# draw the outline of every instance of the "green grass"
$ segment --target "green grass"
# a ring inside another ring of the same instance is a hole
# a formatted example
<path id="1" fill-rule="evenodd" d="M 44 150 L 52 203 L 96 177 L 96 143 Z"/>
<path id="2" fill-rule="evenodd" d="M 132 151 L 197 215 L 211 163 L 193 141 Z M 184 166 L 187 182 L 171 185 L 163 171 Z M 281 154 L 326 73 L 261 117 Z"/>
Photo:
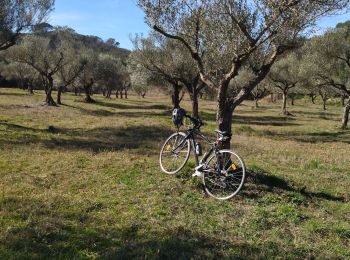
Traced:
<path id="1" fill-rule="evenodd" d="M 245 160 L 250 173 L 243 191 L 230 201 L 221 202 L 210 198 L 204 193 L 199 180 L 192 178 L 193 161 L 177 176 L 169 176 L 161 173 L 158 163 L 158 153 L 163 141 L 173 130 L 170 118 L 170 97 L 156 96 L 143 99 L 132 96 L 127 100 L 106 100 L 100 96 L 95 96 L 97 104 L 84 104 L 81 98 L 67 93 L 62 96 L 64 105 L 57 107 L 42 106 L 43 92 L 30 96 L 19 90 L 0 88 L 0 259 L 51 258 L 85 259 L 90 258 L 160 258 L 237 258 L 260 259 L 270 258 L 293 259 L 297 258 L 350 259 L 350 131 L 339 130 L 342 107 L 330 104 L 328 111 L 323 112 L 320 105 L 310 105 L 299 99 L 290 110 L 295 117 L 279 116 L 279 105 L 263 102 L 260 108 L 252 110 L 252 104 L 247 102 L 238 108 L 234 116 L 232 146 Z M 215 102 L 200 101 L 201 115 L 206 123 L 202 131 L 212 135 L 215 128 Z M 190 103 L 185 99 L 184 107 L 189 111 Z"/>

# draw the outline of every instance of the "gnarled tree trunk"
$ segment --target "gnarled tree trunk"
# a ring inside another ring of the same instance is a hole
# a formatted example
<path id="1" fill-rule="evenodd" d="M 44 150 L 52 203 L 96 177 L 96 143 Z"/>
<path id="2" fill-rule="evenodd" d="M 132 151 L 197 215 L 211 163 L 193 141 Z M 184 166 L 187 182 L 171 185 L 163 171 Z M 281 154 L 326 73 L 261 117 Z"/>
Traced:
<path id="1" fill-rule="evenodd" d="M 327 98 L 326 97 L 322 97 L 323 105 L 323 110 L 327 110 L 326 104 Z"/>
<path id="2" fill-rule="evenodd" d="M 314 94 L 309 94 L 309 95 L 311 99 L 312 104 L 315 104 L 316 95 Z"/>
<path id="3" fill-rule="evenodd" d="M 172 103 L 174 108 L 179 108 L 180 106 L 180 91 L 181 87 L 178 85 L 173 85 L 173 94 L 171 95 Z"/>
<path id="4" fill-rule="evenodd" d="M 34 94 L 34 91 L 33 86 L 30 82 L 27 87 L 27 90 L 29 94 Z"/>
<path id="5" fill-rule="evenodd" d="M 295 99 L 294 95 L 291 95 L 290 99 L 291 97 L 291 104 L 293 107 Z"/>
<path id="6" fill-rule="evenodd" d="M 342 121 L 342 129 L 346 129 L 348 125 L 349 118 L 350 106 L 350 96 L 344 108 L 343 116 Z"/>
<path id="7" fill-rule="evenodd" d="M 89 83 L 84 86 L 83 86 L 85 94 L 85 102 L 90 103 L 92 103 L 97 102 L 95 100 L 91 98 L 90 93 L 91 95 L 91 88 L 94 82 L 93 81 L 92 79 Z"/>
<path id="8" fill-rule="evenodd" d="M 260 100 L 256 97 L 254 98 L 255 108 L 258 108 L 259 106 L 258 101 Z"/>
<path id="9" fill-rule="evenodd" d="M 192 117 L 197 118 L 199 117 L 199 110 L 198 99 L 198 95 L 197 91 L 194 91 L 194 93 L 190 94 L 190 96 L 192 104 Z"/>
<path id="10" fill-rule="evenodd" d="M 111 97 L 112 92 L 109 88 L 106 92 L 106 94 L 105 98 L 110 99 Z"/>
<path id="11" fill-rule="evenodd" d="M 219 100 L 218 105 L 218 107 L 216 117 L 216 122 L 218 129 L 218 130 L 227 132 L 230 136 L 232 132 L 232 121 L 234 108 L 231 103 L 224 100 Z M 230 147 L 230 140 L 226 141 L 221 144 L 221 149 L 229 149 Z"/>
<path id="12" fill-rule="evenodd" d="M 345 101 L 346 97 L 343 95 L 341 98 L 341 102 L 342 106 L 345 106 Z"/>
<path id="13" fill-rule="evenodd" d="M 286 115 L 288 115 L 289 114 L 286 107 L 287 105 L 287 93 L 285 92 L 282 93 L 283 97 L 282 104 L 281 114 Z"/>
<path id="14" fill-rule="evenodd" d="M 58 87 L 57 96 L 57 100 L 56 100 L 58 105 L 59 103 L 61 105 L 62 104 L 61 101 L 61 96 L 64 89 L 64 86 L 60 86 Z"/>
<path id="15" fill-rule="evenodd" d="M 53 82 L 53 78 L 52 77 L 47 80 L 47 84 L 45 88 L 46 94 L 46 100 L 45 100 L 47 105 L 52 106 L 56 106 L 56 104 L 52 97 Z"/>

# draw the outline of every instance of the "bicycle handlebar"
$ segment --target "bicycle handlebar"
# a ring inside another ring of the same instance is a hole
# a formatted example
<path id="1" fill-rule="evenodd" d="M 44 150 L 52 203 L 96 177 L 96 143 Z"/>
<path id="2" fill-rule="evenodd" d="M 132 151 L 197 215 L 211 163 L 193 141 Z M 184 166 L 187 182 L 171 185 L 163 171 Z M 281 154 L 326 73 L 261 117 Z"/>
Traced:
<path id="1" fill-rule="evenodd" d="M 200 118 L 195 118 L 185 114 L 185 117 L 189 118 L 191 122 L 192 122 L 196 129 L 197 128 L 199 129 L 202 125 L 203 127 L 203 123 Z"/>

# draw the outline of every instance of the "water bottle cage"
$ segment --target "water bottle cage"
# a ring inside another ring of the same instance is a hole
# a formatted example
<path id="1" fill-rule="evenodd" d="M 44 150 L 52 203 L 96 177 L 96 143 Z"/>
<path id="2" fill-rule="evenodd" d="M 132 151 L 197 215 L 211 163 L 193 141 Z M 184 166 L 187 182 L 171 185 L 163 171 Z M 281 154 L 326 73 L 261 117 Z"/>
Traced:
<path id="1" fill-rule="evenodd" d="M 231 139 L 231 135 L 224 135 L 226 136 L 219 134 L 218 133 L 217 142 L 219 143 L 223 142 L 228 141 Z"/>

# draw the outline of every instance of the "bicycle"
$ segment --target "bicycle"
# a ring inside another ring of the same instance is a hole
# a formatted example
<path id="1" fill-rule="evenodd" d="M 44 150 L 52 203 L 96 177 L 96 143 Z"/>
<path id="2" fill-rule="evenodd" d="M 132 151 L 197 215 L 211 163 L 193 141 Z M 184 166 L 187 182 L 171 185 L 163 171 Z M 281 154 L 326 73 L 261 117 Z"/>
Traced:
<path id="1" fill-rule="evenodd" d="M 238 154 L 231 150 L 219 148 L 222 143 L 231 139 L 231 137 L 228 133 L 216 130 L 217 136 L 217 140 L 213 142 L 207 137 L 200 132 L 200 128 L 203 124 L 201 120 L 184 114 L 184 117 L 191 119 L 192 126 L 185 132 L 177 132 L 173 134 L 166 140 L 161 149 L 159 161 L 162 171 L 168 174 L 176 174 L 183 168 L 188 161 L 191 150 L 193 150 L 196 165 L 195 172 L 192 176 L 202 177 L 204 188 L 208 195 L 220 200 L 226 200 L 231 198 L 237 194 L 241 189 L 245 180 L 246 170 L 244 162 Z M 199 160 L 200 150 L 196 141 L 198 137 L 206 142 L 210 145 L 210 149 L 204 154 L 201 160 Z"/>

